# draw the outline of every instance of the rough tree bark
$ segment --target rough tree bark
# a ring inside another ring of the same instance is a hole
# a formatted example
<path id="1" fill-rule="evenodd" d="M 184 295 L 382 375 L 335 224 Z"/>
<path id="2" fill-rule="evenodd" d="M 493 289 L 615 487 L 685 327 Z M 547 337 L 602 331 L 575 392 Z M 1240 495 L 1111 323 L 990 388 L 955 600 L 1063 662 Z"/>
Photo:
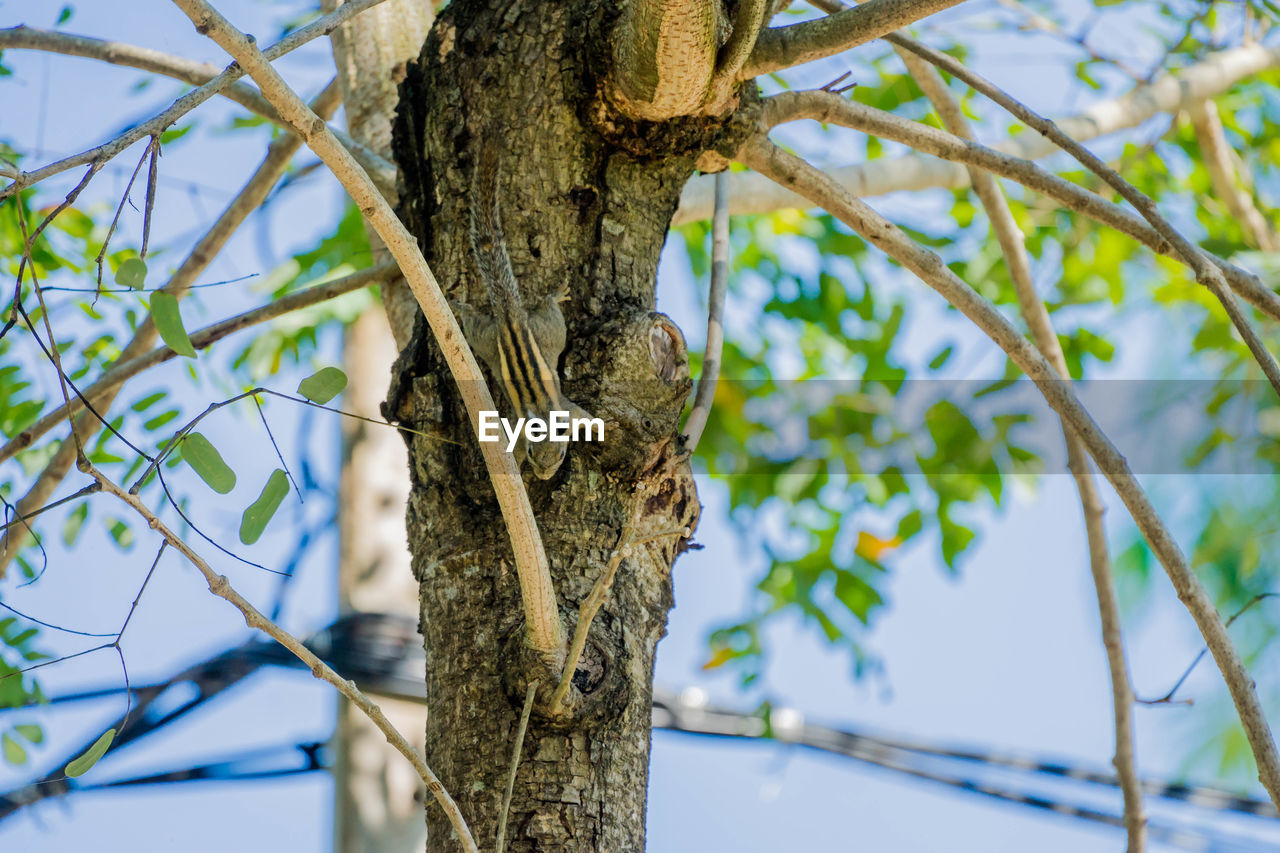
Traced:
<path id="1" fill-rule="evenodd" d="M 488 310 L 471 255 L 468 234 L 472 170 L 482 135 L 496 139 L 501 149 L 501 206 L 509 252 L 527 305 L 567 283 L 568 345 L 560 366 L 566 395 L 609 424 L 602 445 L 573 444 L 559 474 L 545 482 L 525 478 L 550 560 L 563 619 L 572 631 L 579 604 L 607 563 L 629 518 L 639 509 L 636 539 L 696 523 L 699 507 L 687 460 L 678 441 L 678 418 L 691 386 L 683 335 L 667 317 L 654 311 L 656 269 L 672 214 L 699 154 L 712 147 L 734 150 L 725 127 L 710 117 L 637 124 L 616 113 L 604 92 L 614 8 L 592 0 L 557 4 L 477 0 L 446 6 L 402 87 L 393 151 L 401 174 L 400 213 L 450 297 Z M 426 754 L 448 789 L 454 792 L 480 845 L 493 845 L 513 736 L 528 683 L 541 682 L 511 805 L 507 844 L 511 851 L 634 851 L 643 849 L 654 653 L 672 603 L 671 566 L 688 541 L 674 534 L 639 546 L 624 560 L 575 675 L 574 713 L 552 719 L 543 712 L 555 678 L 524 653 L 519 591 L 509 544 L 470 428 L 440 354 L 422 323 L 398 363 L 385 412 L 412 427 L 459 443 L 409 437 L 413 481 L 406 524 L 421 600 L 429 710 Z M 428 808 L 428 851 L 455 850 L 456 840 L 438 810 Z"/>

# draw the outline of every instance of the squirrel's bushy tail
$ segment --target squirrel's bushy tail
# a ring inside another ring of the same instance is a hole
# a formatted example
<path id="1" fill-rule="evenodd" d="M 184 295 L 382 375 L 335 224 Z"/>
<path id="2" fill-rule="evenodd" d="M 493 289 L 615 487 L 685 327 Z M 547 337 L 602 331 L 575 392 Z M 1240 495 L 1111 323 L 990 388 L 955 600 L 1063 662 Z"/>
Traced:
<path id="1" fill-rule="evenodd" d="M 499 208 L 497 185 L 499 172 L 499 160 L 497 148 L 492 136 L 486 136 L 481 145 L 473 177 L 471 205 L 471 242 L 478 268 L 494 311 L 502 317 L 521 306 L 518 288 L 506 249 Z"/>

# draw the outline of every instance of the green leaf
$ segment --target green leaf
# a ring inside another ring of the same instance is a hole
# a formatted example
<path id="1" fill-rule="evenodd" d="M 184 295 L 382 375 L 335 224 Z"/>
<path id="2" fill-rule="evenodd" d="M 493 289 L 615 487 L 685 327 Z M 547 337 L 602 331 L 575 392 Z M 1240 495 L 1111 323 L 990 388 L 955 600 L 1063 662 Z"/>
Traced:
<path id="1" fill-rule="evenodd" d="M 93 745 L 80 756 L 68 763 L 65 769 L 65 774 L 70 777 L 79 777 L 92 768 L 103 756 L 111 745 L 116 734 L 116 728 L 111 728 L 102 734 Z"/>
<path id="2" fill-rule="evenodd" d="M 162 146 L 167 145 L 178 140 L 188 133 L 194 126 L 193 124 L 188 124 L 181 127 L 175 128 L 162 132 L 161 137 L 161 142 Z"/>
<path id="3" fill-rule="evenodd" d="M 61 8 L 55 26 L 65 23 L 72 17 L 73 9 L 69 4 Z"/>
<path id="4" fill-rule="evenodd" d="M 152 316 L 159 334 L 167 346 L 179 355 L 191 358 L 196 358 L 196 353 L 183 324 L 177 299 L 173 295 L 163 292 L 157 292 L 151 297 L 150 306 Z"/>
<path id="5" fill-rule="evenodd" d="M 25 749 L 14 739 L 7 733 L 0 737 L 4 759 L 10 764 L 17 765 L 25 764 L 27 760 L 27 755 Z"/>
<path id="6" fill-rule="evenodd" d="M 69 547 L 75 543 L 87 517 L 89 508 L 87 503 L 82 503 L 71 512 L 64 523 L 62 533 L 63 542 Z"/>
<path id="7" fill-rule="evenodd" d="M 30 724 L 19 724 L 14 727 L 17 732 L 33 744 L 39 744 L 43 742 L 44 736 L 43 730 L 38 725 Z"/>
<path id="8" fill-rule="evenodd" d="M 141 289 L 144 285 L 147 273 L 147 266 L 140 258 L 132 257 L 125 260 L 116 268 L 115 281 L 119 285 L 135 289 Z"/>
<path id="9" fill-rule="evenodd" d="M 348 381 L 344 372 L 336 367 L 326 367 L 303 380 L 298 387 L 298 393 L 315 403 L 322 404 L 327 403 L 339 394 L 346 386 Z"/>
<path id="10" fill-rule="evenodd" d="M 227 494 L 235 487 L 236 476 L 209 440 L 199 433 L 191 433 L 183 439 L 180 448 L 182 459 L 188 463 L 208 486 L 219 494 Z"/>
<path id="11" fill-rule="evenodd" d="M 115 543 L 123 550 L 127 550 L 131 548 L 134 542 L 134 534 L 127 524 L 118 518 L 108 517 L 104 519 L 107 526 L 108 532 Z"/>
<path id="12" fill-rule="evenodd" d="M 278 509 L 289 490 L 288 480 L 285 471 L 277 468 L 272 472 L 259 497 L 244 511 L 240 528 L 240 541 L 247 546 L 257 542 L 268 523 Z"/>

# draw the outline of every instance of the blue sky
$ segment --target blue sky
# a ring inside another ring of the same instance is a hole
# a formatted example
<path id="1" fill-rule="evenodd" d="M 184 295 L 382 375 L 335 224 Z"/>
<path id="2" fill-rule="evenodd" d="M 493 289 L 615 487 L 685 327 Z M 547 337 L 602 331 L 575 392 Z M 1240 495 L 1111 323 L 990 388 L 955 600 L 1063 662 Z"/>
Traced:
<path id="1" fill-rule="evenodd" d="M 672 690 L 698 684 L 716 701 L 748 708 L 765 695 L 817 721 L 965 744 L 1050 754 L 1105 768 L 1111 753 L 1110 695 L 1074 492 L 1067 477 L 1050 476 L 1035 486 L 1019 486 L 1003 515 L 980 514 L 982 537 L 955 578 L 941 570 L 933 541 L 906 549 L 895 558 L 888 609 L 869 640 L 888 665 L 885 677 L 855 683 L 849 661 L 796 619 L 772 627 L 765 689 L 743 696 L 730 675 L 704 672 L 707 631 L 742 614 L 765 557 L 727 521 L 724 489 L 713 481 L 699 483 L 705 509 L 697 538 L 704 548 L 684 555 L 676 566 L 676 608 L 659 653 L 657 683 Z M 764 850 L 853 848 L 901 851 L 1108 851 L 1122 848 L 1122 833 L 987 801 L 782 745 L 728 743 L 658 732 L 654 739 L 649 812 L 650 850 Z M 48 803 L 0 824 L 0 848 L 31 851 L 115 850 L 329 850 L 331 784 L 324 774 L 278 782 L 178 785 L 137 792 L 101 792 Z M 42 162 L 87 147 L 168 104 L 177 88 L 164 81 L 132 94 L 138 74 L 76 59 L 17 53 L 5 57 L 17 75 L 0 82 L 0 133 Z M 327 737 L 336 705 L 332 691 L 301 673 L 266 673 L 148 744 L 103 761 L 103 773 L 171 767 L 250 748 Z M 199 112 L 200 129 L 165 151 L 154 244 L 176 246 L 152 267 L 175 263 L 190 238 L 211 220 L 261 156 L 263 137 L 218 132 L 238 108 L 212 102 Z M 244 623 L 228 605 L 209 596 L 195 571 L 167 554 L 123 642 L 133 683 L 163 676 L 245 638 Z M 96 529 L 71 553 L 52 551 L 50 569 L 38 584 L 19 589 L 11 575 L 0 587 L 7 603 L 84 630 L 112 630 L 127 609 L 155 550 L 146 538 L 122 555 Z M 202 280 L 214 281 L 264 273 L 334 223 L 343 203 L 335 184 L 316 176 L 283 195 L 238 235 Z M 79 3 L 67 30 L 145 45 L 221 64 L 226 58 L 166 1 L 140 0 L 126 5 Z M 1198 651 L 1193 627 L 1164 583 L 1128 638 L 1138 694 L 1162 693 Z M 1035 57 L 1021 43 L 1016 54 L 992 47 L 979 54 L 979 67 L 1049 114 L 1082 106 L 1065 86 L 1060 57 L 1047 47 Z M 217 417 L 206 430 L 244 476 L 240 503 L 213 504 L 201 517 L 212 530 L 234 530 L 239 510 L 274 463 L 264 442 L 237 440 L 256 425 L 247 412 Z M 321 537 L 290 590 L 282 621 L 299 634 L 321 627 L 334 615 L 334 540 Z M 1140 768 L 1155 775 L 1176 773 L 1187 750 L 1189 708 L 1137 709 Z M 267 413 L 295 457 L 305 453 L 322 483 L 335 479 L 337 423 L 272 404 Z M 696 348 L 704 320 L 680 247 L 671 244 L 659 278 L 659 308 L 674 316 Z M 120 713 L 108 702 L 42 717 L 52 746 L 33 755 L 39 768 Z M 119 681 L 118 661 L 103 653 L 52 667 L 44 681 L 50 692 Z M 195 390 L 172 363 L 143 377 L 136 390 L 171 389 L 191 413 L 221 395 L 217 379 Z M 281 63 L 287 79 L 312 94 L 331 74 L 326 45 L 316 44 Z M 208 318 L 226 316 L 262 301 L 253 280 L 201 294 Z M 266 38 L 283 16 L 268 3 L 240 0 L 219 5 L 234 22 Z M 60 3 L 0 2 L 0 25 L 50 26 Z M 85 195 L 88 206 L 116 201 L 137 155 L 129 151 Z M 277 579 L 229 561 L 216 562 L 251 599 L 269 600 Z M 1003 363 L 992 345 L 960 332 L 976 376 L 994 375 Z M 279 565 L 291 548 L 286 525 L 278 525 L 253 554 L 266 565 Z M 926 302 L 910 332 L 928 338 L 946 322 L 939 307 Z M 1209 706 L 1222 687 L 1206 665 L 1188 687 Z M 1123 352 L 1116 372 L 1140 377 L 1150 353 L 1136 345 Z M 888 213 L 920 214 L 910 198 L 876 201 Z M 1177 478 L 1152 478 L 1166 505 L 1176 505 Z M 322 523 L 328 502 L 318 499 L 299 511 L 308 524 Z M 336 362 L 337 335 L 327 335 L 316 365 Z M 1128 534 L 1118 503 L 1107 516 L 1117 539 Z M 23 775 L 0 765 L 0 787 L 9 788 Z M 304 371 L 280 376 L 271 383 L 290 391 Z M 82 646 L 56 636 L 50 640 L 64 654 Z M 126 222 L 124 240 L 136 239 L 137 223 Z M 829 80 L 831 64 L 808 75 Z M 234 343 L 213 357 L 225 361 Z"/>

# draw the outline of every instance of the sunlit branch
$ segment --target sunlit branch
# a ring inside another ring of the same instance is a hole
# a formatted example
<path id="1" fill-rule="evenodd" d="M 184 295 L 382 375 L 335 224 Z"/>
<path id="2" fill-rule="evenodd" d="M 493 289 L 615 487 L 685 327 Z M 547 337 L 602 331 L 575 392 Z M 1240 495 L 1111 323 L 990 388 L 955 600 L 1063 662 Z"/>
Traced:
<path id="1" fill-rule="evenodd" d="M 1201 152 L 1201 161 L 1210 175 L 1215 195 L 1226 207 L 1231 216 L 1262 251 L 1275 252 L 1280 245 L 1265 217 L 1257 207 L 1251 195 L 1238 181 L 1234 154 L 1226 139 L 1216 104 L 1211 99 L 1191 106 L 1189 113 Z"/>
<path id="2" fill-rule="evenodd" d="M 687 453 L 695 451 L 707 423 L 713 403 L 721 365 L 724 335 L 723 320 L 728 273 L 729 237 L 729 222 L 727 188 L 727 170 L 717 174 L 717 189 L 716 208 L 712 230 L 712 259 L 708 298 L 708 318 L 706 342 L 694 403 L 684 427 Z"/>
<path id="3" fill-rule="evenodd" d="M 126 43 L 105 40 L 58 31 L 44 30 L 21 25 L 0 30 L 0 50 L 33 50 L 91 59 L 163 75 L 196 86 L 202 86 L 216 79 L 224 71 L 217 66 Z M 393 187 L 395 182 L 395 165 L 336 128 L 334 132 L 378 183 Z M 272 123 L 283 126 L 281 119 L 274 109 L 253 87 L 236 81 L 217 93 Z"/>

